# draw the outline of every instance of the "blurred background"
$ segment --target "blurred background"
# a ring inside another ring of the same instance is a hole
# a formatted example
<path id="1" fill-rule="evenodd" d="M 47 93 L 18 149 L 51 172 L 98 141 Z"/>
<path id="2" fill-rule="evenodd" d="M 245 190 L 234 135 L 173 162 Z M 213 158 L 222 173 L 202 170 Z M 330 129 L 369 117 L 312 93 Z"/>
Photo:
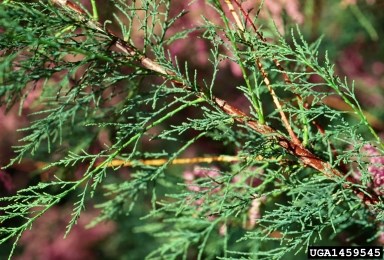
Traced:
<path id="1" fill-rule="evenodd" d="M 384 0 L 266 0 L 258 18 L 260 24 L 270 24 L 272 17 L 278 30 L 282 35 L 289 34 L 293 25 L 298 24 L 306 39 L 311 42 L 323 35 L 323 40 L 319 51 L 327 50 L 330 60 L 335 62 L 337 75 L 355 80 L 357 95 L 373 126 L 380 134 L 384 133 L 384 10 Z M 70 198 L 51 210 L 37 221 L 31 231 L 26 232 L 21 238 L 15 259 L 60 259 L 64 260 L 89 259 L 143 259 L 147 253 L 154 249 L 159 242 L 137 228 L 147 220 L 139 220 L 151 206 L 144 202 L 149 198 L 143 196 L 130 215 L 121 217 L 113 221 L 89 229 L 85 226 L 99 213 L 90 206 L 84 213 L 78 223 L 66 239 L 62 239 L 72 210 Z M 0 165 L 5 166 L 13 156 L 13 147 L 24 134 L 16 130 L 28 125 L 31 113 L 39 109 L 39 105 L 34 101 L 39 95 L 38 87 L 24 102 L 21 115 L 17 114 L 20 109 L 16 106 L 6 113 L 4 108 L 0 108 Z M 198 69 L 199 82 L 211 77 L 212 66 L 208 61 L 210 45 L 205 40 L 199 37 L 199 32 L 193 32 L 186 38 L 175 42 L 170 48 L 171 53 L 176 56 L 181 64 L 188 60 L 190 70 Z M 52 177 L 55 171 L 41 171 L 44 162 L 26 159 L 19 164 L 0 171 L 0 196 L 10 196 L 18 190 L 34 183 L 38 180 L 46 180 Z M 202 16 L 219 23 L 216 13 L 203 0 L 196 0 L 191 5 L 186 1 L 173 1 L 171 5 L 171 13 L 177 13 L 184 9 L 189 12 L 174 24 L 173 30 L 192 28 L 202 24 Z M 245 99 L 235 88 L 243 81 L 238 67 L 232 63 L 224 61 L 220 65 L 221 72 L 218 76 L 217 84 L 232 82 L 223 92 L 216 88 L 216 94 L 220 97 L 231 96 L 231 101 L 241 107 Z M 116 11 L 110 1 L 98 1 L 101 21 L 114 20 L 112 13 Z M 209 154 L 224 149 L 213 143 L 202 148 L 196 147 L 188 152 L 187 156 L 197 156 L 203 152 Z M 102 132 L 92 148 L 98 149 L 110 139 L 107 132 Z M 247 10 L 258 9 L 260 1 L 244 1 L 243 5 Z M 329 106 L 342 110 L 347 109 L 340 101 L 328 99 Z M 10 244 L 0 246 L 0 259 L 6 258 Z M 172 166 L 174 171 L 181 172 L 191 170 L 194 166 L 180 167 Z M 119 35 L 119 27 L 113 23 L 110 28 Z M 91 9 L 89 1 L 81 1 L 85 8 Z M 140 32 L 136 32 L 137 44 L 140 48 Z M 129 175 L 129 170 L 125 169 L 121 174 Z M 226 153 L 236 153 L 229 148 Z"/>

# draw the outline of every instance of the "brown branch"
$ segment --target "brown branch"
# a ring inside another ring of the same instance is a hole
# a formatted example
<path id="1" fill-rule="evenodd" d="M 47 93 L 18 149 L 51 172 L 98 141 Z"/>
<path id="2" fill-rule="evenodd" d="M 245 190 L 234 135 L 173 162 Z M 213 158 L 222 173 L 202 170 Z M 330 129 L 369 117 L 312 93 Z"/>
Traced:
<path id="1" fill-rule="evenodd" d="M 108 30 L 104 30 L 103 26 L 100 23 L 89 18 L 87 18 L 87 14 L 76 4 L 70 1 L 66 0 L 49 0 L 53 3 L 59 6 L 64 9 L 68 9 L 73 12 L 72 17 L 73 18 L 79 21 L 85 22 L 88 27 L 95 30 L 108 35 L 115 41 L 115 46 L 128 56 L 137 58 L 143 66 L 145 68 L 149 70 L 157 72 L 164 75 L 170 75 L 171 73 L 165 69 L 156 62 L 143 55 L 133 46 L 116 36 L 115 34 Z"/>
<path id="2" fill-rule="evenodd" d="M 263 80 L 267 87 L 272 97 L 274 103 L 279 113 L 284 126 L 293 142 L 298 145 L 301 143 L 297 136 L 294 132 L 285 114 L 278 98 L 273 88 L 269 79 L 268 80 L 268 75 L 264 69 L 262 64 L 259 58 L 257 58 L 256 61 L 257 66 L 263 78 Z M 230 0 L 224 0 L 236 22 L 238 29 L 242 32 L 245 30 L 242 24 L 241 25 L 240 19 L 235 11 L 233 6 Z M 234 1 L 240 8 L 247 20 L 252 26 L 256 32 L 263 41 L 266 41 L 262 35 L 258 32 L 255 25 L 250 19 L 248 15 L 238 2 L 235 0 Z M 281 65 L 276 61 L 275 64 Z"/>
<path id="3" fill-rule="evenodd" d="M 340 171 L 335 168 L 333 168 L 331 164 L 322 160 L 300 144 L 289 140 L 270 126 L 264 124 L 260 124 L 258 121 L 252 120 L 243 112 L 237 108 L 230 105 L 225 101 L 216 97 L 213 97 L 213 102 L 224 112 L 233 118 L 239 123 L 246 125 L 260 134 L 268 136 L 269 139 L 276 141 L 278 145 L 297 158 L 306 166 L 313 168 L 324 174 L 328 178 L 334 180 L 338 178 L 345 178 L 347 181 L 342 186 L 347 189 L 351 189 L 360 198 L 361 198 L 365 205 L 376 204 L 379 200 L 378 196 L 372 191 L 368 191 L 364 192 L 351 185 L 359 183 L 353 178 L 349 176 L 345 177 Z M 51 0 L 52 2 L 65 9 L 70 9 L 77 15 L 76 20 L 83 21 L 91 28 L 95 29 L 112 36 L 116 39 L 116 45 L 125 53 L 131 57 L 137 57 L 137 58 L 145 68 L 161 74 L 164 76 L 169 76 L 173 78 L 174 74 L 163 68 L 156 62 L 150 59 L 141 53 L 128 43 L 120 39 L 110 32 L 105 32 L 100 24 L 90 19 L 86 20 L 84 12 L 75 4 L 65 0 Z M 175 83 L 181 87 L 185 87 L 180 81 L 174 80 Z M 205 94 L 197 92 L 196 95 L 201 96 Z"/>
<path id="4" fill-rule="evenodd" d="M 264 69 L 261 62 L 259 58 L 256 59 L 257 66 L 259 70 L 262 75 L 264 82 L 266 85 L 271 95 L 277 109 L 279 113 L 283 123 L 289 135 L 294 143 L 298 145 L 302 143 L 301 142 L 296 135 L 293 130 L 285 114 L 276 94 L 270 83 L 270 80 L 268 79 L 268 75 Z"/>
<path id="5" fill-rule="evenodd" d="M 268 126 L 253 120 L 247 120 L 248 118 L 245 113 L 230 105 L 225 101 L 218 98 L 214 98 L 215 103 L 225 112 L 237 121 L 242 124 L 248 125 L 252 129 L 263 135 L 268 135 L 270 139 L 274 140 L 283 148 L 291 154 L 301 160 L 301 162 L 305 165 L 315 169 L 324 174 L 328 178 L 333 180 L 336 178 L 342 178 L 345 176 L 340 171 L 333 167 L 329 162 L 325 162 L 310 151 L 299 144 L 295 144 L 280 134 L 274 129 Z M 345 189 L 350 189 L 363 201 L 365 205 L 369 205 L 377 203 L 379 200 L 378 196 L 372 191 L 367 192 L 362 191 L 351 185 L 351 184 L 359 184 L 356 180 L 350 176 L 346 177 L 347 182 L 342 185 Z"/>

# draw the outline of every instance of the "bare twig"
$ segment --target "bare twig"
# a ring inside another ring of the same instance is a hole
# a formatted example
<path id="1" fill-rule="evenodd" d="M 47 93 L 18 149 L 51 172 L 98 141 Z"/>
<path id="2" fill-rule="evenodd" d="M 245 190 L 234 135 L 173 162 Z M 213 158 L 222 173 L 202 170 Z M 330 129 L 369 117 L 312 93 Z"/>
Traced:
<path id="1" fill-rule="evenodd" d="M 257 58 L 256 61 L 257 66 L 263 78 L 263 80 L 267 87 L 272 97 L 274 103 L 280 115 L 283 124 L 293 142 L 298 145 L 301 143 L 297 136 L 294 132 L 285 114 L 278 98 L 273 88 L 269 79 L 268 80 L 268 75 L 264 69 L 262 64 L 259 58 Z M 237 26 L 240 31 L 244 31 L 244 28 L 240 21 L 239 17 L 235 11 L 233 6 L 230 0 L 224 0 L 227 6 L 235 20 Z M 252 20 L 250 20 L 248 15 L 243 8 L 240 8 L 247 20 L 252 26 L 261 39 L 265 41 L 264 37 L 258 32 Z M 235 0 L 234 2 L 241 7 L 241 5 Z M 278 61 L 274 62 L 279 65 Z"/>
<path id="2" fill-rule="evenodd" d="M 245 158 L 242 158 L 237 156 L 221 155 L 219 156 L 200 157 L 184 158 L 177 158 L 171 161 L 170 164 L 174 165 L 189 164 L 204 163 L 223 162 L 237 162 Z M 139 160 L 136 162 L 132 161 L 118 160 L 112 160 L 108 165 L 107 163 L 106 167 L 133 166 L 136 164 L 134 163 L 153 166 L 159 166 L 163 165 L 168 162 L 168 159 L 148 159 L 146 160 Z"/>
<path id="3" fill-rule="evenodd" d="M 240 19 L 238 15 L 234 9 L 233 4 L 232 6 L 231 0 L 225 0 L 225 2 L 227 5 L 230 12 L 234 18 L 237 26 L 240 30 L 240 31 L 244 31 L 245 28 L 244 27 L 242 24 Z"/>

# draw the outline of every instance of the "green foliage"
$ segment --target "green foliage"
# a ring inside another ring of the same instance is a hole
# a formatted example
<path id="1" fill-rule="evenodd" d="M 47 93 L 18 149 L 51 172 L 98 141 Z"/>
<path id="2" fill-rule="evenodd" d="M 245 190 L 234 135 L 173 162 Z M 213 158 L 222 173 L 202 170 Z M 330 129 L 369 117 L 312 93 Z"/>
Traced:
<path id="1" fill-rule="evenodd" d="M 54 206 L 70 198 L 73 209 L 65 234 L 70 232 L 84 210 L 96 203 L 101 214 L 89 225 L 94 226 L 109 220 L 124 221 L 131 212 L 135 216 L 141 204 L 146 209 L 135 227 L 136 232 L 148 235 L 154 243 L 153 252 L 146 252 L 148 259 L 281 259 L 303 253 L 308 245 L 319 243 L 337 244 L 337 235 L 344 233 L 350 236 L 350 243 L 373 243 L 379 234 L 383 217 L 381 194 L 372 183 L 375 177 L 368 171 L 366 158 L 360 151 L 367 143 L 383 154 L 384 145 L 368 120 L 355 94 L 354 85 L 336 76 L 332 63 L 326 54 L 319 53 L 320 40 L 308 44 L 297 27 L 286 39 L 273 29 L 248 27 L 243 30 L 228 15 L 225 5 L 216 0 L 206 5 L 220 20 L 204 18 L 204 24 L 197 27 L 175 30 L 175 24 L 187 13 L 184 9 L 176 13 L 172 12 L 173 2 L 164 0 L 131 2 L 116 0 L 108 2 L 114 7 L 114 20 L 98 24 L 98 6 L 92 1 L 93 15 L 60 1 L 5 1 L 0 6 L 0 103 L 10 109 L 17 103 L 21 106 L 33 91 L 42 90 L 35 103 L 40 105 L 30 116 L 30 125 L 21 130 L 24 134 L 8 167 L 18 163 L 25 158 L 45 161 L 47 169 L 54 169 L 55 178 L 21 189 L 14 195 L 0 199 L 0 244 L 12 240 L 11 257 L 23 232 L 33 227 L 34 221 Z M 203 154 L 206 141 L 221 146 L 223 153 L 236 153 L 237 162 L 222 162 L 218 168 L 199 169 L 192 181 L 182 176 L 183 169 L 171 165 L 191 148 Z M 209 76 L 202 80 L 203 71 L 191 70 L 189 63 L 172 56 L 172 45 L 192 34 L 197 34 L 209 45 Z M 219 79 L 224 72 L 221 62 L 231 62 L 240 67 L 242 80 L 238 87 Z M 241 109 L 249 109 L 248 115 L 233 106 L 234 100 L 225 91 L 234 86 L 249 103 Z M 325 99 L 332 94 L 350 107 L 352 111 L 341 111 L 326 105 Z M 111 144 L 92 149 L 99 135 L 104 130 L 110 134 Z M 130 163 L 129 178 L 118 177 L 124 166 L 115 164 L 118 160 Z M 257 19 L 246 18 L 238 9 L 242 25 L 257 23 Z M 150 165 L 146 160 L 165 159 L 161 165 Z M 323 124 L 325 132 L 320 131 L 312 122 Z M 109 31 L 110 24 L 119 30 L 116 35 Z M 262 34 L 276 36 L 274 40 L 265 40 Z M 349 229 L 360 230 L 363 235 L 349 233 Z M 81 177 L 72 177 L 79 168 L 82 172 Z M 276 98 L 282 107 L 271 106 Z M 294 135 L 301 141 L 295 144 Z M 353 235 L 363 239 L 354 241 Z M 288 117 L 285 123 L 282 113 Z"/>

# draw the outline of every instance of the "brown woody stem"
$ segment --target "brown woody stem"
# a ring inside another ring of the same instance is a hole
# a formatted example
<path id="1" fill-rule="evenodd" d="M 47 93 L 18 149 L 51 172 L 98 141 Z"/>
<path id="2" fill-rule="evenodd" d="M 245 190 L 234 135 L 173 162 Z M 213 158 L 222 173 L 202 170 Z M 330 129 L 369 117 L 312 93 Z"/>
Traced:
<path id="1" fill-rule="evenodd" d="M 274 103 L 280 115 L 282 122 L 290 137 L 295 144 L 301 144 L 301 142 L 296 135 L 293 130 L 283 110 L 279 100 L 273 88 L 269 79 L 268 80 L 268 75 L 264 69 L 262 64 L 259 58 L 257 58 L 256 61 L 257 66 L 263 78 L 263 80 L 267 87 L 272 97 Z M 242 24 L 238 15 L 235 11 L 233 6 L 230 0 L 225 0 L 225 4 L 226 3 L 230 11 L 236 22 L 238 29 L 242 32 L 245 30 Z M 249 18 L 249 17 L 241 7 L 241 6 L 236 0 L 234 1 L 240 8 L 240 9 L 253 27 L 258 36 L 261 37 L 261 40 L 265 41 L 264 37 L 257 31 L 256 27 L 253 22 Z M 281 65 L 276 61 L 275 63 L 278 65 Z"/>

